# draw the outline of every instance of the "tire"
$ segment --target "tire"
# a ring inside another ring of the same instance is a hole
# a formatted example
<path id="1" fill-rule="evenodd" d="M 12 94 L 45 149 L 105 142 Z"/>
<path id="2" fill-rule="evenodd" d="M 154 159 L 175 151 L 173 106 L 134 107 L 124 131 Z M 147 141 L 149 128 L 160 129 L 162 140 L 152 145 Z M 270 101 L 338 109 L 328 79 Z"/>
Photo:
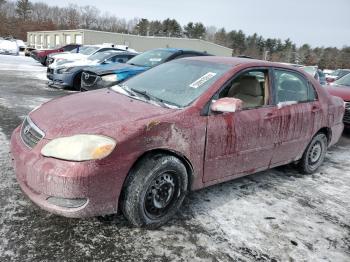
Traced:
<path id="1" fill-rule="evenodd" d="M 47 55 L 41 63 L 43 66 L 47 66 L 46 61 L 47 63 Z"/>
<path id="2" fill-rule="evenodd" d="M 74 77 L 73 83 L 73 87 L 72 85 L 73 90 L 78 91 L 82 90 L 81 89 L 81 76 L 82 74 L 80 73 L 78 74 Z"/>
<path id="3" fill-rule="evenodd" d="M 160 154 L 145 157 L 140 161 L 136 165 L 130 173 L 125 184 L 122 205 L 122 210 L 124 215 L 133 226 L 139 227 L 156 228 L 166 223 L 175 215 L 182 203 L 187 193 L 188 179 L 186 168 L 180 160 L 173 156 Z"/>
<path id="4" fill-rule="evenodd" d="M 311 174 L 313 173 L 320 167 L 324 160 L 325 154 L 326 154 L 328 141 L 326 135 L 323 133 L 317 133 L 313 138 L 305 150 L 303 154 L 302 158 L 299 163 L 299 167 L 301 171 L 302 172 L 306 174 Z"/>

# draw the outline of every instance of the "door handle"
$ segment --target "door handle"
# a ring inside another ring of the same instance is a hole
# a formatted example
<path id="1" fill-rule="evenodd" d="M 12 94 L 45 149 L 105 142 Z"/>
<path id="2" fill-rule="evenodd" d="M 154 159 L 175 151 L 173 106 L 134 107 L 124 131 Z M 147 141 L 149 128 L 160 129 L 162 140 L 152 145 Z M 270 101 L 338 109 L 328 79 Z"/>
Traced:
<path id="1" fill-rule="evenodd" d="M 320 106 L 315 105 L 313 106 L 312 107 L 311 112 L 314 113 L 318 112 L 320 110 Z"/>
<path id="2" fill-rule="evenodd" d="M 275 113 L 271 112 L 267 113 L 264 117 L 264 119 L 268 119 L 266 120 L 274 118 L 276 115 Z"/>

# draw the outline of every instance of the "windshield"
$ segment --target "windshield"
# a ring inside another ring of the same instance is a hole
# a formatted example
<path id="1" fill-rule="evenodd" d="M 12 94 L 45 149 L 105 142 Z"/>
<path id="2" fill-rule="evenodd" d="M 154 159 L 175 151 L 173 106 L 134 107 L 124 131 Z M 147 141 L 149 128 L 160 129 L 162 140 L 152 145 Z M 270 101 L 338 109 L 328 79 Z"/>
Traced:
<path id="1" fill-rule="evenodd" d="M 170 50 L 166 50 L 158 49 L 159 50 L 154 50 L 148 51 L 136 56 L 128 61 L 127 63 L 133 65 L 145 67 L 153 67 L 165 62 L 170 56 L 174 54 L 174 51 Z"/>
<path id="2" fill-rule="evenodd" d="M 343 77 L 339 79 L 334 82 L 335 85 L 350 86 L 350 74 L 348 74 Z"/>
<path id="3" fill-rule="evenodd" d="M 112 50 L 108 50 L 110 51 L 98 52 L 89 56 L 88 59 L 93 61 L 96 60 L 100 62 L 102 62 L 106 59 L 110 57 L 111 55 L 116 54 L 119 52 Z"/>
<path id="4" fill-rule="evenodd" d="M 80 51 L 79 52 L 84 55 L 90 55 L 99 49 L 99 47 L 91 46 L 83 46 L 85 47 L 80 47 Z"/>
<path id="5" fill-rule="evenodd" d="M 73 53 L 77 53 L 78 51 L 78 48 L 75 48 L 70 51 L 67 52 Z M 81 47 L 79 49 L 80 50 L 83 48 Z"/>
<path id="6" fill-rule="evenodd" d="M 166 63 L 147 71 L 128 80 L 121 85 L 126 89 L 131 90 L 138 94 L 147 93 L 149 98 L 153 97 L 165 103 L 177 106 L 178 107 L 184 107 L 188 105 L 196 99 L 202 94 L 218 79 L 226 72 L 230 69 L 230 66 L 226 65 L 200 61 L 188 60 L 174 60 L 174 61 Z"/>

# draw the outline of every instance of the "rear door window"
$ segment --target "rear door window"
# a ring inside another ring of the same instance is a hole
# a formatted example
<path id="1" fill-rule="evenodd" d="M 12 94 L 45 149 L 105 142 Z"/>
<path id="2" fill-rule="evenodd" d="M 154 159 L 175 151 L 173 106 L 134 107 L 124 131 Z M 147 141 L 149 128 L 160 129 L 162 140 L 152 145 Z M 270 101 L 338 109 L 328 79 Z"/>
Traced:
<path id="1" fill-rule="evenodd" d="M 305 102 L 312 101 L 316 100 L 316 93 L 313 87 L 307 80 L 307 79 L 300 74 L 291 71 L 275 69 L 274 72 L 275 88 L 275 92 L 276 96 L 275 99 L 277 104 L 283 102 Z"/>

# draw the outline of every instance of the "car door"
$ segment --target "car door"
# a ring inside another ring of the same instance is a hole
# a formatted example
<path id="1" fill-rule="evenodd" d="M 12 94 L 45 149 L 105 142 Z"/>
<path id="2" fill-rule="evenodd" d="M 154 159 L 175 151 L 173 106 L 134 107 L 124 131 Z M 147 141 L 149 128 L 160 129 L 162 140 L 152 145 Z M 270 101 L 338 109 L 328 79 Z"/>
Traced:
<path id="1" fill-rule="evenodd" d="M 207 126 L 206 143 L 204 167 L 204 182 L 215 180 L 246 173 L 252 173 L 267 168 L 271 160 L 276 141 L 276 135 L 279 130 L 279 124 L 275 115 L 276 108 L 271 105 L 270 93 L 271 79 L 268 69 L 265 68 L 261 69 L 250 69 L 245 71 L 236 77 L 221 90 L 216 98 L 229 97 L 235 97 L 240 99 L 249 106 L 244 107 L 243 110 L 232 113 L 209 113 L 207 120 Z M 262 89 L 261 93 L 257 92 L 250 94 L 243 94 L 241 90 L 254 89 L 248 85 L 254 85 L 257 91 L 256 80 Z M 260 101 L 255 104 L 249 101 L 249 95 L 252 95 L 252 101 Z M 257 77 L 254 81 L 254 75 Z"/>
<path id="2" fill-rule="evenodd" d="M 275 95 L 274 99 L 277 107 L 276 116 L 281 124 L 277 137 L 278 139 L 271 162 L 271 166 L 277 166 L 295 160 L 301 156 L 306 146 L 309 142 L 314 132 L 315 120 L 321 115 L 321 108 L 315 91 L 311 83 L 300 72 L 275 68 L 273 74 Z"/>

